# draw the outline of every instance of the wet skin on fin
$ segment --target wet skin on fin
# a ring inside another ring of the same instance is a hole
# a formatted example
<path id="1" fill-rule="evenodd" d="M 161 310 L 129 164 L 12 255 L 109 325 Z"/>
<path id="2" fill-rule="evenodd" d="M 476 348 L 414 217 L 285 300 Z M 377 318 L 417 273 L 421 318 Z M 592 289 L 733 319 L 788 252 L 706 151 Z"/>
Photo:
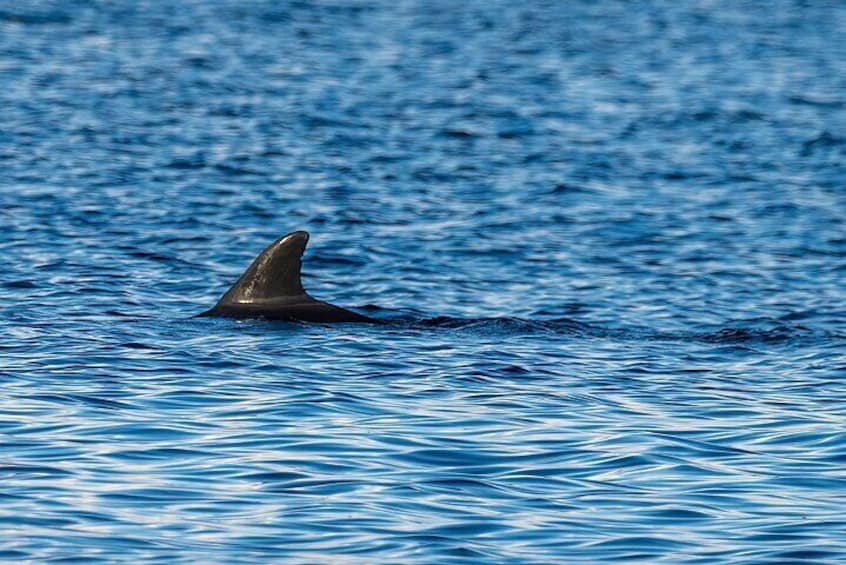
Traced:
<path id="1" fill-rule="evenodd" d="M 278 320 L 326 323 L 350 322 L 367 323 L 379 323 L 380 321 L 313 298 L 304 290 L 301 281 L 302 256 L 310 235 L 304 231 L 297 231 L 281 237 L 261 252 L 233 286 L 227 291 L 213 308 L 199 315 L 238 318 L 260 318 Z"/>

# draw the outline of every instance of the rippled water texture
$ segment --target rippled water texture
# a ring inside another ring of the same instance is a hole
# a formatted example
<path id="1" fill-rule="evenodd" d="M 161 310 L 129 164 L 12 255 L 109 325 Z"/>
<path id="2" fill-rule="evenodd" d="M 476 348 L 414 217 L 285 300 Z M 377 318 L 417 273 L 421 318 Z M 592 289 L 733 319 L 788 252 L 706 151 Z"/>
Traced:
<path id="1" fill-rule="evenodd" d="M 843 563 L 846 558 L 846 9 L 844 2 L 807 0 L 645 2 L 511 1 L 21 1 L 0 0 L 0 253 L 0 560 L 33 562 L 286 563 Z M 330 326 L 191 318 L 214 303 L 266 243 L 295 228 L 311 231 L 304 282 L 315 296 L 387 320 L 386 326 Z"/>

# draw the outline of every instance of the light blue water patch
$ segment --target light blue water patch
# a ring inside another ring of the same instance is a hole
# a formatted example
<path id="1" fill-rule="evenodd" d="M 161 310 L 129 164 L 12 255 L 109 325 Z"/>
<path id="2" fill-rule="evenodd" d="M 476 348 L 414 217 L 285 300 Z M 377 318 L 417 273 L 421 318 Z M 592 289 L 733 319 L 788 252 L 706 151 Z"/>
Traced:
<path id="1" fill-rule="evenodd" d="M 840 2 L 503 2 L 56 1 L 25 3 L 0 0 L 0 252 L 0 560 L 12 562 L 253 563 L 839 563 L 846 560 L 846 230 L 846 7 Z M 314 296 L 391 322 L 385 325 L 313 325 L 191 317 L 211 306 L 266 244 L 296 228 L 312 233 L 303 280 Z"/>

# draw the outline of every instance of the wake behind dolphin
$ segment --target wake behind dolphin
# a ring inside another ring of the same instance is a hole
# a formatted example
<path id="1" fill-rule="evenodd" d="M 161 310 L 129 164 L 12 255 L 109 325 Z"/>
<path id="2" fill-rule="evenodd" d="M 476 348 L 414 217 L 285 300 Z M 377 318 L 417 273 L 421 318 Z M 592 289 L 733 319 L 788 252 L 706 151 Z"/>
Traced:
<path id="1" fill-rule="evenodd" d="M 589 324 L 568 318 L 531 320 L 508 317 L 463 319 L 439 316 L 434 318 L 406 317 L 386 319 L 371 318 L 313 298 L 304 289 L 301 282 L 302 257 L 310 235 L 304 231 L 297 231 L 279 238 L 260 253 L 238 280 L 221 298 L 213 308 L 199 315 L 235 318 L 261 318 L 271 320 L 328 323 L 349 322 L 375 324 L 404 324 L 408 327 L 463 329 L 474 331 L 502 331 L 510 334 L 531 332 L 560 333 L 576 336 L 657 341 L 700 341 L 706 343 L 740 344 L 749 343 L 778 343 L 795 340 L 834 337 L 842 340 L 842 335 L 825 332 L 814 332 L 800 326 L 790 326 L 773 319 L 762 325 L 759 319 L 753 326 L 745 322 L 742 327 L 731 326 L 699 332 L 667 333 L 643 327 L 609 328 Z"/>
<path id="2" fill-rule="evenodd" d="M 261 252 L 233 286 L 227 291 L 213 308 L 199 315 L 238 318 L 261 318 L 275 320 L 329 323 L 349 322 L 366 323 L 381 323 L 380 321 L 313 298 L 304 289 L 301 282 L 302 257 L 310 235 L 304 231 L 296 231 L 278 239 Z"/>

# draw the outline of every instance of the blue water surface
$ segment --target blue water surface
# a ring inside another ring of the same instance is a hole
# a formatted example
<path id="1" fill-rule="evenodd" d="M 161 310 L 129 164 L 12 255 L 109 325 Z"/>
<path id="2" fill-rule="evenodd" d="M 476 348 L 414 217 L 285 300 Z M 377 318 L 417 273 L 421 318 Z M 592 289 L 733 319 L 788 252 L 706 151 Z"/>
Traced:
<path id="1" fill-rule="evenodd" d="M 463 563 L 844 563 L 846 556 L 846 3 L 821 0 L 608 1 L 408 0 L 317 1 L 0 0 L 0 440 L 0 561 L 41 563 Z M 191 318 L 213 304 L 266 244 L 296 228 L 312 232 L 303 280 L 314 296 L 392 322 L 385 325 L 320 325 Z"/>

